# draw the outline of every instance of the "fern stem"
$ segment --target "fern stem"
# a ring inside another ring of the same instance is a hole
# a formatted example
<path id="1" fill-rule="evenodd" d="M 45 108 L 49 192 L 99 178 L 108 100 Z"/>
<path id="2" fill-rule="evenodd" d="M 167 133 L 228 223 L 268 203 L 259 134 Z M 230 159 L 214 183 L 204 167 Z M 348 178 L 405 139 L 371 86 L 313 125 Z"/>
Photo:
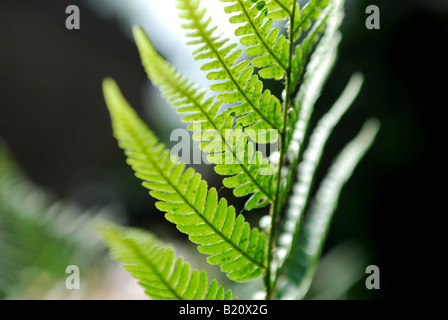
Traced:
<path id="1" fill-rule="evenodd" d="M 292 60 L 294 48 L 294 33 L 292 29 L 294 22 L 295 13 L 297 2 L 295 2 L 292 12 L 290 15 L 290 24 L 291 28 L 289 34 L 290 45 L 289 52 L 288 70 L 286 76 L 286 92 L 282 115 L 283 119 L 283 132 L 281 132 L 280 141 L 280 157 L 278 165 L 277 174 L 276 195 L 275 202 L 270 206 L 271 226 L 269 234 L 268 255 L 268 264 L 265 278 L 266 294 L 266 300 L 270 300 L 274 297 L 274 293 L 276 279 L 271 279 L 271 275 L 273 271 L 273 260 L 275 245 L 275 238 L 276 224 L 280 213 L 282 209 L 282 186 L 281 188 L 282 169 L 286 161 L 286 154 L 287 148 L 286 144 L 287 136 L 287 120 L 288 112 L 291 102 L 291 90 L 294 86 L 291 82 L 292 76 Z"/>

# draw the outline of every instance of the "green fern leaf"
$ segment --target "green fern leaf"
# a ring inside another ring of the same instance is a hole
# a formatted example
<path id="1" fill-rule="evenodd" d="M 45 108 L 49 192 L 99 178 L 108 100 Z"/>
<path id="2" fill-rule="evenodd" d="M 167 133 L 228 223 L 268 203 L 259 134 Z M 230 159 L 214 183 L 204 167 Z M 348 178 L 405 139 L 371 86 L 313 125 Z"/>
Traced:
<path id="1" fill-rule="evenodd" d="M 170 153 L 165 147 L 138 117 L 122 95 L 117 85 L 110 79 L 106 79 L 103 86 L 106 103 L 110 112 L 114 134 L 118 141 L 120 147 L 126 151 L 127 161 L 136 173 L 136 176 L 143 180 L 143 185 L 150 190 L 150 195 L 159 200 L 156 205 L 159 210 L 166 212 L 165 217 L 176 225 L 181 232 L 188 234 L 191 241 L 199 245 L 198 250 L 203 253 L 212 256 L 207 259 L 212 264 L 218 264 L 230 279 L 237 281 L 247 281 L 262 275 L 266 269 L 266 238 L 265 234 L 251 228 L 242 215 L 236 216 L 234 206 L 228 207 L 225 199 L 219 199 L 215 188 L 208 189 L 207 182 L 191 168 L 185 170 L 185 164 L 171 159 Z"/>
<path id="2" fill-rule="evenodd" d="M 229 109 L 237 116 L 236 121 L 244 127 L 250 127 L 255 136 L 249 137 L 257 143 L 272 143 L 278 140 L 278 134 L 283 131 L 281 118 L 282 110 L 281 104 L 278 98 L 271 94 L 269 90 L 263 90 L 263 84 L 254 73 L 254 67 L 250 65 L 250 60 L 238 61 L 242 53 L 241 49 L 236 49 L 237 44 L 228 44 L 228 39 L 221 39 L 213 34 L 217 27 L 210 27 L 211 18 L 205 18 L 206 9 L 199 9 L 199 0 L 177 0 L 177 7 L 180 11 L 179 16 L 187 21 L 182 27 L 192 31 L 186 35 L 193 39 L 187 44 L 200 46 L 194 53 L 195 60 L 211 59 L 200 68 L 208 72 L 206 77 L 210 80 L 223 81 L 210 86 L 211 90 L 219 92 L 218 99 L 226 104 L 236 104 Z M 265 135 L 266 130 L 271 134 Z M 259 131 L 263 133 L 258 135 Z"/>
<path id="3" fill-rule="evenodd" d="M 273 23 L 273 19 L 266 19 L 265 15 L 260 12 L 259 3 L 255 3 L 251 0 L 220 0 L 223 2 L 229 2 L 233 3 L 225 8 L 226 13 L 238 13 L 230 18 L 230 22 L 236 24 L 244 23 L 235 32 L 236 36 L 241 36 L 240 43 L 248 47 L 245 52 L 252 57 L 256 57 L 252 61 L 253 66 L 260 68 L 259 75 L 266 79 L 273 78 L 277 80 L 281 80 L 288 71 L 289 61 L 289 42 L 283 34 L 280 34 L 279 28 L 272 28 Z M 268 6 L 265 10 L 273 10 L 272 6 Z"/>
<path id="4" fill-rule="evenodd" d="M 337 31 L 343 19 L 343 0 L 334 0 L 328 8 L 328 18 L 322 15 L 322 19 L 327 19 L 327 26 L 323 35 L 311 57 L 306 69 L 301 86 L 294 100 L 293 107 L 290 111 L 289 116 L 289 126 L 293 128 L 287 138 L 288 154 L 291 163 L 286 178 L 286 186 L 284 191 L 282 191 L 282 202 L 290 190 L 294 173 L 303 150 L 303 146 L 312 114 L 314 110 L 314 106 L 321 93 L 323 87 L 333 67 L 337 57 L 337 49 L 342 35 Z"/>
<path id="5" fill-rule="evenodd" d="M 232 300 L 232 294 L 230 290 L 226 292 L 222 286 L 218 286 L 217 280 L 213 280 L 209 286 L 206 271 L 200 272 L 196 270 L 191 272 L 189 265 L 183 262 L 182 257 L 174 261 L 174 249 L 164 247 L 154 236 L 147 232 L 141 230 L 129 228 L 123 228 L 113 225 L 101 225 L 100 233 L 115 259 L 123 264 L 125 269 L 130 272 L 133 277 L 137 279 L 139 283 L 144 289 L 147 295 L 155 300 Z"/>
<path id="6" fill-rule="evenodd" d="M 251 0 L 220 0 L 233 3 L 225 8 L 226 13 L 238 13 L 230 18 L 230 22 L 236 24 L 244 24 L 235 31 L 236 36 L 241 36 L 240 43 L 248 47 L 245 52 L 251 57 L 255 57 L 252 61 L 253 66 L 260 68 L 259 75 L 264 78 L 280 80 L 287 74 L 292 74 L 289 82 L 295 85 L 303 72 L 306 57 L 311 53 L 312 45 L 316 43 L 325 27 L 325 19 L 321 19 L 323 10 L 328 6 L 329 0 L 310 1 L 301 11 L 296 1 L 287 0 L 263 2 L 263 9 L 261 13 L 259 3 Z M 293 39 L 297 40 L 302 32 L 309 29 L 315 19 L 315 25 L 302 42 L 296 46 L 293 53 L 290 47 L 290 42 L 278 29 L 273 27 L 273 20 L 283 20 L 287 18 L 293 26 Z M 290 57 L 294 52 L 294 58 L 291 64 Z"/>
<path id="7" fill-rule="evenodd" d="M 338 123 L 343 115 L 348 109 L 358 94 L 364 78 L 359 74 L 355 74 L 350 80 L 346 88 L 334 105 L 319 121 L 312 133 L 309 139 L 309 143 L 303 155 L 303 158 L 297 169 L 297 181 L 294 186 L 292 194 L 289 199 L 289 205 L 286 211 L 286 215 L 284 225 L 284 229 L 280 238 L 279 253 L 280 251 L 278 267 L 281 268 L 285 259 L 287 259 L 291 249 L 292 242 L 299 230 L 304 210 L 307 204 L 314 178 L 327 141 L 334 128 Z"/>
<path id="8" fill-rule="evenodd" d="M 164 96 L 181 115 L 188 113 L 182 117 L 183 122 L 195 122 L 189 126 L 190 131 L 198 132 L 193 135 L 193 139 L 199 142 L 202 151 L 208 153 L 207 160 L 216 165 L 215 170 L 218 174 L 231 176 L 223 180 L 224 186 L 234 189 L 234 195 L 239 197 L 251 195 L 245 205 L 245 210 L 250 210 L 268 205 L 274 200 L 274 192 L 272 188 L 275 169 L 263 155 L 260 151 L 255 151 L 255 144 L 249 141 L 247 131 L 243 130 L 240 124 L 233 128 L 234 114 L 228 110 L 220 113 L 219 110 L 222 104 L 213 97 L 205 98 L 205 92 L 178 72 L 164 59 L 158 54 L 145 33 L 140 27 L 134 27 L 133 32 L 141 57 L 142 63 L 149 77 L 154 85 L 158 86 Z"/>
<path id="9" fill-rule="evenodd" d="M 289 284 L 283 291 L 282 298 L 287 299 L 300 299 L 304 297 L 308 290 L 315 273 L 332 218 L 334 212 L 336 208 L 341 189 L 352 174 L 355 168 L 368 149 L 369 149 L 379 129 L 379 121 L 370 119 L 366 122 L 358 134 L 339 154 L 330 168 L 326 176 L 322 181 L 314 199 L 311 205 L 304 225 L 297 239 L 294 243 L 290 257 L 286 264 L 285 275 Z"/>

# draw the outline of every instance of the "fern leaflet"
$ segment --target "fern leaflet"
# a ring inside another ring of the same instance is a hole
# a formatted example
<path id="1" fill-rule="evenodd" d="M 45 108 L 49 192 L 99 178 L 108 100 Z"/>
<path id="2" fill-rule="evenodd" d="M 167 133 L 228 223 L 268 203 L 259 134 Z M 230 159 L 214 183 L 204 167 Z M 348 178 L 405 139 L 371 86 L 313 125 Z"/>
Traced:
<path id="1" fill-rule="evenodd" d="M 284 226 L 284 230 L 280 238 L 279 252 L 282 252 L 279 256 L 280 260 L 278 264 L 280 268 L 289 254 L 291 249 L 292 241 L 295 237 L 301 224 L 301 220 L 303 216 L 303 212 L 307 204 L 314 178 L 327 141 L 334 128 L 355 99 L 362 85 L 363 79 L 360 74 L 355 74 L 350 80 L 346 88 L 334 105 L 320 120 L 310 136 L 309 143 L 303 155 L 303 159 L 298 166 L 297 173 L 297 181 L 294 186 L 292 194 L 289 199 L 290 206 L 287 208 Z"/>
<path id="2" fill-rule="evenodd" d="M 187 21 L 182 27 L 192 31 L 186 35 L 193 39 L 188 44 L 201 46 L 194 52 L 195 60 L 212 59 L 200 68 L 208 72 L 207 79 L 212 80 L 223 81 L 210 86 L 211 90 L 219 92 L 218 99 L 225 103 L 236 104 L 230 108 L 237 118 L 236 122 L 245 127 L 250 127 L 255 135 L 250 137 L 257 143 L 274 143 L 278 138 L 278 133 L 282 133 L 281 104 L 278 98 L 271 94 L 269 90 L 263 90 L 263 84 L 254 73 L 254 69 L 249 60 L 237 62 L 243 52 L 239 49 L 235 49 L 237 44 L 227 44 L 228 39 L 221 39 L 213 34 L 217 27 L 209 27 L 211 18 L 205 18 L 206 9 L 199 9 L 199 0 L 177 0 L 177 8 L 181 10 L 179 16 Z M 264 134 L 258 135 L 258 132 L 265 132 L 269 131 L 268 135 Z"/>
<path id="3" fill-rule="evenodd" d="M 283 290 L 282 298 L 287 299 L 302 299 L 308 290 L 315 273 L 316 269 L 336 206 L 342 188 L 353 172 L 358 163 L 372 144 L 379 129 L 379 125 L 378 121 L 374 119 L 370 119 L 364 125 L 358 134 L 339 154 L 330 168 L 326 176 L 322 181 L 317 192 L 314 200 L 309 209 L 309 213 L 299 235 L 293 244 L 291 255 L 286 265 L 285 275 L 288 280 L 289 286 Z"/>
<path id="4" fill-rule="evenodd" d="M 136 173 L 136 176 L 143 180 L 143 186 L 149 189 L 151 196 L 161 201 L 155 203 L 158 209 L 165 212 L 166 219 L 176 224 L 178 229 L 182 232 L 188 234 L 191 241 L 199 245 L 198 251 L 212 256 L 208 258 L 209 264 L 218 264 L 231 280 L 238 281 L 247 281 L 262 275 L 266 268 L 265 253 L 266 239 L 265 234 L 251 228 L 242 215 L 236 216 L 234 206 L 228 207 L 226 199 L 219 199 L 215 188 L 208 189 L 208 183 L 191 168 L 185 169 L 185 163 L 173 161 L 170 157 L 170 153 L 165 147 L 138 117 L 122 95 L 118 87 L 112 79 L 106 79 L 103 86 L 106 103 L 110 112 L 114 134 L 118 141 L 120 147 L 125 150 L 128 162 Z"/>
<path id="5" fill-rule="evenodd" d="M 289 59 L 289 42 L 283 34 L 280 34 L 279 28 L 272 28 L 273 23 L 273 19 L 266 19 L 266 15 L 260 10 L 260 5 L 251 0 L 220 0 L 223 2 L 231 2 L 233 3 L 225 8 L 226 13 L 238 13 L 230 18 L 230 22 L 236 24 L 244 23 L 235 32 L 236 36 L 241 36 L 240 43 L 248 47 L 245 52 L 250 56 L 255 57 L 252 61 L 253 66 L 260 68 L 259 75 L 264 78 L 273 78 L 277 80 L 282 79 L 288 71 Z M 268 6 L 271 11 L 273 6 Z"/>
<path id="6" fill-rule="evenodd" d="M 183 262 L 182 257 L 174 261 L 174 250 L 163 246 L 154 236 L 141 230 L 121 228 L 117 226 L 108 224 L 101 226 L 100 231 L 102 237 L 110 249 L 112 255 L 115 259 L 123 264 L 125 269 L 130 272 L 143 288 L 148 296 L 155 300 L 232 300 L 232 294 L 230 290 L 226 292 L 222 286 L 219 286 L 215 279 L 208 285 L 207 275 L 205 271 L 200 272 L 196 270 L 191 272 L 189 265 Z"/>
<path id="7" fill-rule="evenodd" d="M 254 143 L 249 141 L 246 131 L 242 131 L 242 125 L 233 126 L 234 114 L 229 110 L 219 113 L 222 102 L 216 101 L 214 97 L 205 98 L 205 91 L 201 90 L 193 83 L 179 73 L 165 60 L 157 53 L 143 30 L 136 26 L 133 30 L 135 40 L 138 47 L 143 65 L 153 84 L 159 87 L 164 97 L 170 102 L 179 114 L 188 114 L 182 117 L 183 122 L 195 122 L 189 126 L 190 131 L 198 132 L 193 135 L 193 139 L 200 142 L 201 150 L 208 153 L 207 160 L 215 165 L 215 171 L 219 174 L 232 176 L 222 180 L 225 187 L 234 188 L 234 195 L 240 197 L 251 194 L 245 205 L 245 210 L 250 210 L 268 205 L 274 200 L 274 192 L 272 188 L 275 169 L 263 155 L 260 151 L 255 151 Z"/>

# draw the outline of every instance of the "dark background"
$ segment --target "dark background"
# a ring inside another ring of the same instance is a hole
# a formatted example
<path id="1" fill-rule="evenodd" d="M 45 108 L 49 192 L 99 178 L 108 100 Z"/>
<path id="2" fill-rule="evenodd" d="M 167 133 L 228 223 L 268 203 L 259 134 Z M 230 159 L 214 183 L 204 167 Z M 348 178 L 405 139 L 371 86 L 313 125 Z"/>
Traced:
<path id="1" fill-rule="evenodd" d="M 435 205 L 437 185 L 433 179 L 440 179 L 441 171 L 431 171 L 442 158 L 444 144 L 436 144 L 434 139 L 443 135 L 442 115 L 446 106 L 447 49 L 443 45 L 448 41 L 448 8 L 444 1 L 352 1 L 342 29 L 343 35 L 338 62 L 316 107 L 313 124 L 337 97 L 353 72 L 361 71 L 366 79 L 360 96 L 336 129 L 328 145 L 320 176 L 341 147 L 353 137 L 367 118 L 373 116 L 380 119 L 382 127 L 375 143 L 344 189 L 327 242 L 328 247 L 349 239 L 362 244 L 369 253 L 369 264 L 379 265 L 381 272 L 381 290 L 369 293 L 360 285 L 353 289 L 357 298 L 397 298 L 415 295 L 408 285 L 422 283 L 422 276 L 410 277 L 414 271 L 419 274 L 428 267 L 427 248 L 422 239 L 429 219 L 434 224 L 441 212 Z M 102 79 L 107 76 L 115 78 L 132 105 L 141 112 L 144 105 L 142 90 L 147 82 L 135 45 L 123 35 L 116 21 L 101 20 L 79 1 L 50 1 L 2 0 L 0 7 L 0 135 L 12 150 L 18 161 L 30 178 L 59 197 L 74 199 L 86 207 L 113 202 L 121 203 L 127 212 L 129 225 L 147 226 L 161 222 L 164 218 L 156 212 L 153 201 L 133 176 L 113 138 L 101 90 Z M 381 30 L 366 30 L 364 23 L 367 16 L 364 11 L 369 4 L 376 4 L 381 9 Z M 77 4 L 81 11 L 81 30 L 65 29 L 65 8 L 70 4 Z M 145 118 L 150 124 L 164 121 L 150 116 Z"/>

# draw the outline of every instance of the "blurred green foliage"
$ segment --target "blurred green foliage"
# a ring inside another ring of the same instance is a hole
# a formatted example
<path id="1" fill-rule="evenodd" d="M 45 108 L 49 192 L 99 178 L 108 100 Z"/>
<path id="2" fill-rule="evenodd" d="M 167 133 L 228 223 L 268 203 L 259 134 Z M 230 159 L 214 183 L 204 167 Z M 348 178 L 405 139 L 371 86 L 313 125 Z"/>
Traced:
<path id="1" fill-rule="evenodd" d="M 64 280 L 68 276 L 65 272 L 67 266 L 75 265 L 84 271 L 91 267 L 100 260 L 102 246 L 90 229 L 94 216 L 102 213 L 95 209 L 90 212 L 84 212 L 72 204 L 53 201 L 41 188 L 37 187 L 25 177 L 16 164 L 9 151 L 3 143 L 0 147 L 0 299 L 10 298 L 14 299 L 26 297 L 31 287 L 35 292 L 31 294 L 36 298 L 50 290 L 59 281 Z"/>

